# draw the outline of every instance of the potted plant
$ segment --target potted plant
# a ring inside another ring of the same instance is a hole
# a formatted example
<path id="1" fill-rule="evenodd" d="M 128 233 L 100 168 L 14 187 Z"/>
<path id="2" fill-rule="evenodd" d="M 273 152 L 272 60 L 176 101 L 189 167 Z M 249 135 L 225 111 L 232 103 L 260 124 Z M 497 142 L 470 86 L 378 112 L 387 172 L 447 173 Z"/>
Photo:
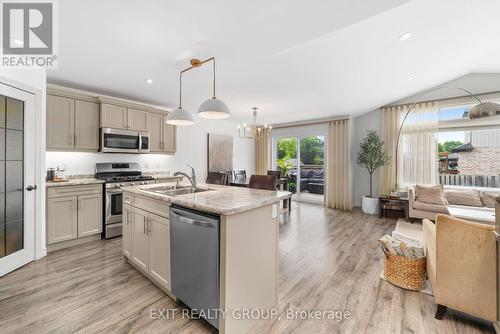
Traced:
<path id="1" fill-rule="evenodd" d="M 378 211 L 378 204 L 379 202 L 378 197 L 373 197 L 373 183 L 372 185 L 373 174 L 378 168 L 387 164 L 390 160 L 390 156 L 385 151 L 383 147 L 384 143 L 374 130 L 369 130 L 366 137 L 363 140 L 360 145 L 360 150 L 357 157 L 357 163 L 368 170 L 370 189 L 369 196 L 363 196 L 362 203 L 362 211 L 368 214 L 376 214 Z"/>
<path id="2" fill-rule="evenodd" d="M 293 167 L 292 162 L 291 164 L 289 160 L 282 159 L 278 159 L 277 162 L 278 167 L 282 172 L 283 176 L 288 178 L 290 175 L 290 171 L 291 171 Z"/>

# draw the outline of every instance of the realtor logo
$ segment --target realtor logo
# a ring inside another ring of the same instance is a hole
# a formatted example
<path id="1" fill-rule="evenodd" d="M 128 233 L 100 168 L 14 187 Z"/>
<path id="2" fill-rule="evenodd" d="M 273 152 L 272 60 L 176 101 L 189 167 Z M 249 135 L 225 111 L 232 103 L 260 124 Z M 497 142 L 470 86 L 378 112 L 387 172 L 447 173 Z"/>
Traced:
<path id="1" fill-rule="evenodd" d="M 52 1 L 35 2 L 1 1 L 2 19 L 2 58 L 1 65 L 5 67 L 17 67 L 31 68 L 36 67 L 55 68 L 55 62 L 57 58 L 54 53 L 55 47 L 55 13 L 54 9 L 55 3 Z"/>

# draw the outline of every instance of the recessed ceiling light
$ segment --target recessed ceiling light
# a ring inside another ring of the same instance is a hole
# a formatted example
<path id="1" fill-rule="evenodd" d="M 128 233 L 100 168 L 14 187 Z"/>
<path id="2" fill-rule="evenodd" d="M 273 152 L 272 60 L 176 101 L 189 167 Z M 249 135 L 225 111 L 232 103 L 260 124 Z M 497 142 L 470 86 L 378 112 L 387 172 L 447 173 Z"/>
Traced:
<path id="1" fill-rule="evenodd" d="M 399 37 L 400 42 L 401 41 L 404 41 L 410 38 L 412 34 L 411 32 L 407 32 L 405 33 Z"/>
<path id="2" fill-rule="evenodd" d="M 409 81 L 411 81 L 415 79 L 413 78 L 415 77 L 411 76 L 406 79 Z"/>
<path id="3" fill-rule="evenodd" d="M 153 83 L 153 80 L 150 78 L 146 78 L 145 81 L 146 83 L 151 84 Z"/>

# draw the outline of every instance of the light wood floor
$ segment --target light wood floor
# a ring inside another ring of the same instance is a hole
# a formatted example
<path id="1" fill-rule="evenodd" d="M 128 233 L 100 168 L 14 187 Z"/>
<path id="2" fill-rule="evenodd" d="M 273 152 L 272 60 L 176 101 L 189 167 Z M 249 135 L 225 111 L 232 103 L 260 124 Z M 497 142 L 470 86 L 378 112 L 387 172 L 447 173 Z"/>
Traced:
<path id="1" fill-rule="evenodd" d="M 471 333 L 494 332 L 490 324 L 450 311 L 441 322 L 433 318 L 434 308 L 433 298 L 424 294 L 402 290 L 380 280 L 379 275 L 382 268 L 382 254 L 376 239 L 393 230 L 396 220 L 363 215 L 359 210 L 348 213 L 331 210 L 308 204 L 300 204 L 288 217 L 284 216 L 280 225 L 280 270 L 279 287 L 281 320 L 262 321 L 254 328 L 253 333 Z M 47 257 L 0 278 L 0 333 L 181 333 L 210 333 L 214 330 L 202 320 L 191 320 L 182 318 L 150 320 L 150 309 L 180 308 L 144 277 L 121 260 L 121 239 L 109 241 L 99 241 L 52 253 Z M 285 320 L 287 308 L 302 310 L 339 310 L 351 312 L 350 318 L 342 321 L 328 320 Z"/>

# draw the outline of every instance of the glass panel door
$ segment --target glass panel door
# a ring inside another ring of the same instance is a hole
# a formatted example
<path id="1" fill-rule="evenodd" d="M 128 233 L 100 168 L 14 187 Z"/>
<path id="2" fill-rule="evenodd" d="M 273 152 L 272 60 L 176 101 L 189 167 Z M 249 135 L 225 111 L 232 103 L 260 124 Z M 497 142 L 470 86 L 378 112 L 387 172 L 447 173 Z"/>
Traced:
<path id="1" fill-rule="evenodd" d="M 295 195 L 297 191 L 298 161 L 297 150 L 298 144 L 298 138 L 281 138 L 276 140 L 276 168 L 282 170 L 283 174 L 289 177 L 289 183 L 288 181 L 289 190 Z"/>
<path id="2" fill-rule="evenodd" d="M 34 228 L 35 214 L 35 194 L 37 188 L 35 184 L 35 147 L 37 143 L 35 139 L 35 119 L 37 115 L 35 111 L 36 106 L 34 94 L 5 85 L 0 82 L 0 276 L 18 268 L 33 260 L 35 256 Z"/>
<path id="3" fill-rule="evenodd" d="M 23 249 L 23 230 L 24 226 L 23 221 L 23 213 L 24 201 L 23 197 L 24 181 L 23 151 L 24 127 L 24 102 L 3 96 L 0 99 L 0 257 L 9 255 Z"/>
<path id="4" fill-rule="evenodd" d="M 324 201 L 324 191 L 325 171 L 324 167 L 325 145 L 325 137 L 322 135 L 313 135 L 309 136 L 284 138 L 279 138 L 275 140 L 276 145 L 275 150 L 276 153 L 275 162 L 276 169 L 280 169 L 289 175 L 289 189 L 294 195 L 295 199 L 320 203 Z"/>
<path id="5" fill-rule="evenodd" d="M 299 186 L 300 192 L 299 196 L 303 199 L 306 199 L 314 201 L 323 201 L 325 174 L 324 164 L 325 140 L 324 136 L 306 136 L 299 139 L 300 150 L 299 154 L 300 160 L 300 171 Z"/>

